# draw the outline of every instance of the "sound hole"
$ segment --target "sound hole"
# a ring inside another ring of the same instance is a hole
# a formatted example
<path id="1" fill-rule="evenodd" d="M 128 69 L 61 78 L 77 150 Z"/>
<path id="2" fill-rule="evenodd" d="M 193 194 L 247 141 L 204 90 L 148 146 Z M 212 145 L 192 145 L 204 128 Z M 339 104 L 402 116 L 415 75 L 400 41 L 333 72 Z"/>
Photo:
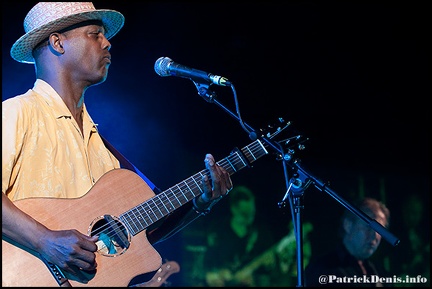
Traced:
<path id="1" fill-rule="evenodd" d="M 131 238 L 126 228 L 120 220 L 116 217 L 108 215 L 104 215 L 94 220 L 89 229 L 90 236 L 98 235 L 99 239 L 96 244 L 97 244 L 99 253 L 105 256 L 115 256 L 123 254 L 127 249 L 129 247 Z"/>

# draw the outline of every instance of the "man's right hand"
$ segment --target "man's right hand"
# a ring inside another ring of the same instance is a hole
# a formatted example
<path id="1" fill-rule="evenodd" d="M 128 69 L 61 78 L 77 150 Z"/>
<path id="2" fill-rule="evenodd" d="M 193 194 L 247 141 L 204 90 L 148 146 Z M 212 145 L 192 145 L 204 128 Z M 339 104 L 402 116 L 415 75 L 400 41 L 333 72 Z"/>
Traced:
<path id="1" fill-rule="evenodd" d="M 91 237 L 83 234 L 78 231 L 73 229 L 73 230 L 49 231 L 40 241 L 41 246 L 38 251 L 45 260 L 56 265 L 64 272 L 83 277 L 84 275 L 80 274 L 80 271 L 94 271 L 97 266 L 95 253 L 98 249 L 96 243 L 99 237 L 95 236 Z M 79 280 L 81 282 L 86 283 L 90 280 Z"/>

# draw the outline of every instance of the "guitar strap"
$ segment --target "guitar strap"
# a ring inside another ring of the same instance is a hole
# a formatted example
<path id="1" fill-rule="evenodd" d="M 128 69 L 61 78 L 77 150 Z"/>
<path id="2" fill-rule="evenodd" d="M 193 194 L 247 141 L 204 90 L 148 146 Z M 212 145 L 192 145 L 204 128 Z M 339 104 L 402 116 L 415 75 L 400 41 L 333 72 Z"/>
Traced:
<path id="1" fill-rule="evenodd" d="M 111 144 L 107 141 L 108 140 L 101 135 L 100 135 L 103 141 L 106 146 L 120 162 L 120 166 L 123 168 L 128 169 L 135 172 L 136 173 L 145 181 L 154 192 L 156 194 L 160 193 L 161 191 L 154 183 L 150 181 L 150 179 L 145 176 L 138 168 L 125 157 Z"/>

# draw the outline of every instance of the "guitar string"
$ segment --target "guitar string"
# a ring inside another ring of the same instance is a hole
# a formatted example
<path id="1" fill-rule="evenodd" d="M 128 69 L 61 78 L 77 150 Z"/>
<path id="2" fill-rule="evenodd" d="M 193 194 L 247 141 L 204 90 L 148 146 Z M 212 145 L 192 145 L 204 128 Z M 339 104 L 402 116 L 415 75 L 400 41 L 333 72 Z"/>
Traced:
<path id="1" fill-rule="evenodd" d="M 194 192 L 199 190 L 202 194 L 201 186 L 197 183 L 196 179 L 201 178 L 204 174 L 210 177 L 210 173 L 208 169 L 206 169 L 199 172 L 180 183 L 172 187 L 141 204 L 120 215 L 120 220 L 124 220 L 131 225 L 131 223 L 124 219 L 132 213 L 141 225 L 143 220 L 148 228 L 149 224 L 146 219 L 149 219 L 154 222 L 171 212 L 180 207 L 192 199 L 185 196 L 188 192 L 194 197 L 198 196 Z M 231 175 L 237 171 L 247 166 L 244 162 L 242 157 L 237 155 L 239 153 L 234 153 L 229 156 L 216 163 L 224 168 Z M 256 141 L 241 150 L 249 162 L 252 162 L 266 154 L 265 150 L 263 150 L 262 143 Z M 112 222 L 117 222 L 117 219 L 113 219 L 113 221 L 109 221 L 94 231 L 92 235 L 99 235 L 103 233 L 111 239 L 114 235 L 123 234 L 123 230 L 118 226 L 112 226 Z M 162 200 L 163 198 L 167 199 L 171 204 L 171 210 L 167 208 Z M 148 205 L 150 210 L 147 210 L 142 207 L 151 201 L 153 205 Z M 179 200 L 180 193 L 186 201 L 183 203 Z M 154 221 L 148 212 L 151 211 L 156 218 L 157 219 Z M 161 203 L 167 211 L 165 214 L 161 211 Z M 181 205 L 177 207 L 173 204 L 173 200 L 175 200 Z M 154 212 L 156 207 L 161 214 L 160 217 Z M 188 179 L 193 181 L 192 185 L 187 185 Z M 145 229 L 145 227 L 141 228 L 141 229 L 137 227 L 137 233 Z M 183 186 L 184 189 L 179 188 L 182 183 L 188 187 Z M 133 225 L 137 223 L 130 218 L 130 219 Z M 258 147 L 259 149 L 265 153 L 259 154 Z M 135 212 L 139 213 L 137 219 Z M 169 190 L 171 194 L 166 194 Z M 237 166 L 241 163 L 241 167 Z"/>

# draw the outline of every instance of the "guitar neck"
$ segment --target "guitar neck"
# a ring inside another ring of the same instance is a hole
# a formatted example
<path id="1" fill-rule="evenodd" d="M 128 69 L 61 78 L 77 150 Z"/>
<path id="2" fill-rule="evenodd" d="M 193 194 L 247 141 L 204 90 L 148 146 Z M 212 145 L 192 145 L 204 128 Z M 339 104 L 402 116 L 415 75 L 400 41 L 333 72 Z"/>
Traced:
<path id="1" fill-rule="evenodd" d="M 208 169 L 204 169 L 196 174 L 181 182 L 160 193 L 146 201 L 125 212 L 119 216 L 120 220 L 127 226 L 132 235 L 136 235 L 147 228 L 152 224 L 161 219 L 203 193 L 202 189 L 200 185 L 202 177 L 206 175 L 210 178 L 210 173 Z M 263 144 L 260 140 L 256 140 L 240 150 L 236 149 L 227 157 L 217 162 L 218 165 L 222 167 L 231 175 L 248 166 L 255 161 L 268 153 L 268 152 Z"/>

